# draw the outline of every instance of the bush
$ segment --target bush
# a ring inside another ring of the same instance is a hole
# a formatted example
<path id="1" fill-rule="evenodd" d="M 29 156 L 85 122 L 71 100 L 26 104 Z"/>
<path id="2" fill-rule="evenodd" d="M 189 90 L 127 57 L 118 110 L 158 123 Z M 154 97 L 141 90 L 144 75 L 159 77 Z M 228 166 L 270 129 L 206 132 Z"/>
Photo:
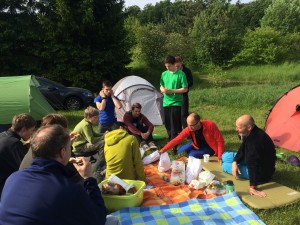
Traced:
<path id="1" fill-rule="evenodd" d="M 281 33 L 271 28 L 267 27 L 265 28 L 258 28 L 253 31 L 249 29 L 243 39 L 242 49 L 233 59 L 230 63 L 237 64 L 246 64 L 250 65 L 261 64 L 270 64 L 279 62 L 281 58 L 282 49 L 281 44 Z"/>

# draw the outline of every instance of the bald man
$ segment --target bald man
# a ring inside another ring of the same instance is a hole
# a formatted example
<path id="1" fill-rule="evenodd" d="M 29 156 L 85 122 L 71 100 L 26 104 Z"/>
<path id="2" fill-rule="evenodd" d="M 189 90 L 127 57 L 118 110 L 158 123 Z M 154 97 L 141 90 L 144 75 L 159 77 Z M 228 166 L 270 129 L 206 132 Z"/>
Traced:
<path id="1" fill-rule="evenodd" d="M 243 115 L 236 120 L 236 130 L 238 134 L 242 141 L 242 143 L 237 153 L 233 155 L 233 162 L 228 164 L 228 159 L 225 159 L 226 152 L 222 157 L 223 163 L 222 167 L 224 171 L 230 173 L 230 168 L 232 174 L 235 178 L 245 172 L 244 167 L 242 166 L 243 162 L 246 166 L 249 178 L 250 184 L 250 194 L 262 197 L 266 197 L 265 193 L 256 189 L 256 186 L 260 184 L 267 183 L 272 177 L 275 171 L 275 166 L 276 152 L 275 147 L 270 137 L 261 129 L 256 126 L 253 117 L 249 115 Z"/>
<path id="2" fill-rule="evenodd" d="M 160 151 L 160 153 L 165 152 L 174 147 L 180 143 L 186 138 L 191 137 L 193 141 L 184 145 L 183 145 L 178 149 L 178 153 L 185 151 L 187 152 L 188 156 L 192 156 L 198 158 L 203 158 L 203 154 L 216 155 L 220 161 L 224 149 L 224 139 L 216 124 L 210 120 L 200 120 L 200 116 L 195 113 L 191 113 L 187 118 L 187 127 L 183 130 L 182 130 L 180 134 L 165 145 Z"/>

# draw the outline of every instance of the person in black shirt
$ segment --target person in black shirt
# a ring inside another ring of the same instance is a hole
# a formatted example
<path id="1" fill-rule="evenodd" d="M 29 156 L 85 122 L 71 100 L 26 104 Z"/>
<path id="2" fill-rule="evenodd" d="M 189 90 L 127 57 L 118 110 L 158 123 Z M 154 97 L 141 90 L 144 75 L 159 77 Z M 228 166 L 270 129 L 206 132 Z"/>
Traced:
<path id="1" fill-rule="evenodd" d="M 242 143 L 233 161 L 232 166 L 232 174 L 235 178 L 238 172 L 240 175 L 240 171 L 237 165 L 242 161 L 244 161 L 248 169 L 250 184 L 250 194 L 262 197 L 266 196 L 265 192 L 257 190 L 256 187 L 257 185 L 269 182 L 273 175 L 275 171 L 276 150 L 272 140 L 264 131 L 256 126 L 253 117 L 249 115 L 243 115 L 236 120 L 236 130 L 238 134 L 242 138 Z"/>
<path id="2" fill-rule="evenodd" d="M 24 113 L 25 114 L 20 114 L 13 117 L 12 124 L 11 128 L 9 130 L 5 131 L 0 134 L 0 197 L 6 180 L 12 173 L 18 170 L 21 163 L 28 150 L 25 146 L 21 141 L 21 137 L 25 141 L 29 140 L 29 139 L 35 130 L 36 122 L 32 116 Z"/>
<path id="3" fill-rule="evenodd" d="M 175 65 L 177 69 L 182 70 L 185 74 L 187 80 L 188 86 L 188 91 L 184 93 L 183 94 L 183 102 L 181 108 L 181 118 L 183 129 L 187 127 L 187 123 L 186 121 L 189 114 L 189 95 L 188 97 L 189 88 L 192 87 L 193 83 L 193 78 L 191 70 L 184 65 L 181 57 L 180 56 L 176 56 L 175 59 Z"/>

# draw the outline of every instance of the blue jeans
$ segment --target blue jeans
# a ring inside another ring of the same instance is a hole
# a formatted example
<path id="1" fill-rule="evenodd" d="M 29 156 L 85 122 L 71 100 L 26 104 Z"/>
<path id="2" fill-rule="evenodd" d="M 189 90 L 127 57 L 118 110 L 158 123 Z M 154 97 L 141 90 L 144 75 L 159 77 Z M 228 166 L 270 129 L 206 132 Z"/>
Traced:
<path id="1" fill-rule="evenodd" d="M 238 153 L 234 152 L 224 152 L 222 156 L 222 170 L 227 173 L 230 174 L 232 174 L 232 163 L 236 154 Z M 249 176 L 248 169 L 245 163 L 243 161 L 238 164 L 239 171 L 240 169 L 241 174 L 236 173 L 239 178 L 249 179 Z"/>
<path id="2" fill-rule="evenodd" d="M 190 142 L 188 143 L 183 145 L 179 147 L 178 152 L 178 154 L 184 151 L 186 151 L 188 155 L 188 156 L 192 156 L 199 159 L 202 159 L 204 154 L 214 155 L 214 152 L 210 147 L 206 146 L 199 148 L 201 149 L 196 149 L 192 146 L 192 142 Z"/>

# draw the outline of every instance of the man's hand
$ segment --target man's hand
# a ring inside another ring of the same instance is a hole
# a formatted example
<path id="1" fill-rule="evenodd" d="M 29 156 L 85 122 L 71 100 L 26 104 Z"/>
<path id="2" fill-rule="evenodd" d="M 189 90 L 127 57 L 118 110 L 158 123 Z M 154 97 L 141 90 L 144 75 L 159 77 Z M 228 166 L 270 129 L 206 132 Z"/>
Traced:
<path id="1" fill-rule="evenodd" d="M 73 131 L 68 135 L 70 136 L 71 144 L 73 144 L 76 138 L 77 138 L 81 135 L 77 132 L 75 131 Z"/>
<path id="2" fill-rule="evenodd" d="M 102 89 L 99 93 L 99 95 L 102 99 L 103 98 L 107 97 L 103 91 Z"/>
<path id="3" fill-rule="evenodd" d="M 240 174 L 241 174 L 241 173 L 236 162 L 237 161 L 233 161 L 232 166 L 232 175 L 236 178 L 234 179 L 238 179 L 237 174 L 237 173 Z"/>
<path id="4" fill-rule="evenodd" d="M 111 97 L 114 97 L 114 94 L 113 89 L 111 89 L 110 94 Z"/>
<path id="5" fill-rule="evenodd" d="M 260 197 L 266 197 L 267 196 L 265 192 L 259 191 L 254 188 L 251 188 L 250 186 L 250 195 L 254 195 Z"/>
<path id="6" fill-rule="evenodd" d="M 161 85 L 160 90 L 162 94 L 170 94 L 171 92 L 171 90 L 163 87 Z"/>
<path id="7" fill-rule="evenodd" d="M 74 166 L 78 172 L 81 176 L 82 177 L 85 179 L 90 178 L 88 177 L 92 177 L 92 169 L 91 164 L 87 158 L 83 157 L 77 157 L 78 160 L 80 160 L 80 163 L 73 163 Z"/>
<path id="8" fill-rule="evenodd" d="M 171 89 L 165 89 L 165 94 L 171 94 L 172 93 Z"/>
<path id="9" fill-rule="evenodd" d="M 141 133 L 141 136 L 143 140 L 147 140 L 150 134 L 150 132 L 145 132 L 147 133 Z"/>

